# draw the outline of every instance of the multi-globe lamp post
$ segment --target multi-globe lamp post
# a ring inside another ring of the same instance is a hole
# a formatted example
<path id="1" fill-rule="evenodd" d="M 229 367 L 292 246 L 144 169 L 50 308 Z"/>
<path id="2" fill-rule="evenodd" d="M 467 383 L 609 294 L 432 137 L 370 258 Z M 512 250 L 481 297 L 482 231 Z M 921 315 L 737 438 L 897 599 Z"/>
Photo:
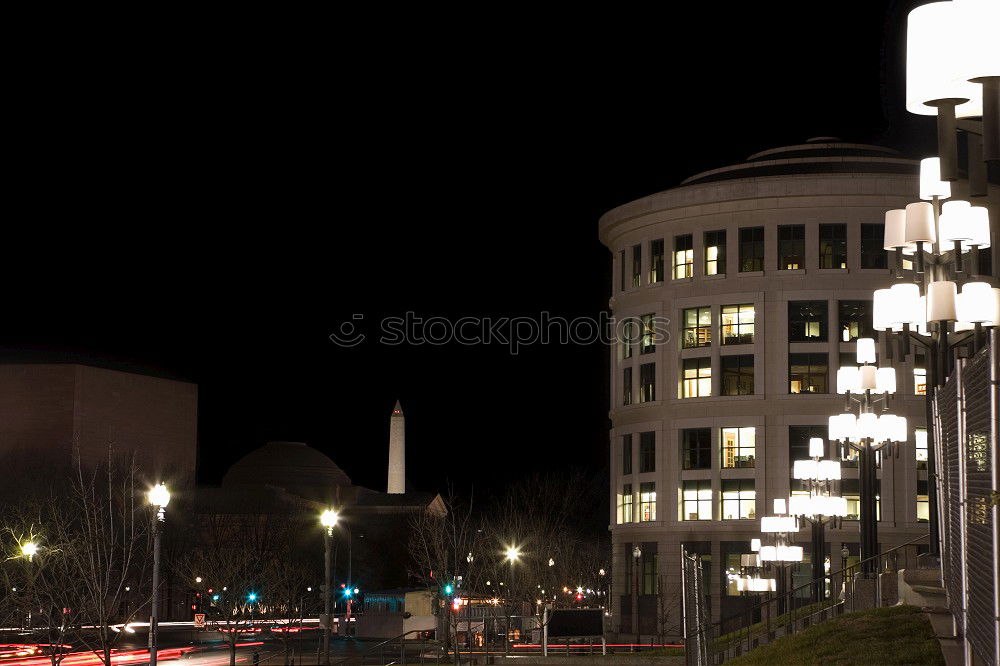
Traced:
<path id="1" fill-rule="evenodd" d="M 163 483 L 158 483 L 147 492 L 147 501 L 157 509 L 152 521 L 153 538 L 153 562 L 151 608 L 148 643 L 149 653 L 149 665 L 153 666 L 157 663 L 158 617 L 159 595 L 160 544 L 161 524 L 165 522 L 165 509 L 170 499 L 170 493 Z"/>
<path id="2" fill-rule="evenodd" d="M 981 326 L 1000 323 L 1000 316 L 985 320 L 987 307 L 979 303 L 977 320 L 955 311 L 964 292 L 968 302 L 982 299 L 986 288 L 968 283 L 958 293 L 956 281 L 979 274 L 979 250 L 990 246 L 990 225 L 986 209 L 958 199 L 941 204 L 952 196 L 951 184 L 959 179 L 958 131 L 966 136 L 967 177 L 963 193 L 970 199 L 988 196 L 987 165 L 1000 163 L 1000 41 L 996 37 L 996 26 L 1000 24 L 1000 3 L 995 0 L 956 0 L 923 4 L 908 13 L 906 37 L 906 109 L 913 114 L 937 117 L 938 156 L 921 161 L 920 198 L 928 203 L 886 213 L 885 249 L 896 252 L 896 278 L 904 278 L 902 254 L 913 256 L 913 280 L 921 285 L 920 303 L 914 306 L 912 297 L 881 331 L 902 333 L 901 344 L 908 350 L 911 334 L 909 323 L 922 325 L 922 334 L 933 336 L 921 342 L 928 352 L 926 403 L 928 446 L 929 555 L 939 555 L 939 539 L 936 462 L 931 401 L 937 386 L 942 386 L 950 372 L 951 352 L 947 340 L 949 322 L 956 322 L 955 332 L 961 331 L 960 320 L 973 325 L 979 346 Z M 972 252 L 972 270 L 965 268 L 962 254 Z M 882 314 L 895 309 L 897 302 L 886 299 Z M 879 311 L 876 292 L 876 318 Z"/>
<path id="3" fill-rule="evenodd" d="M 798 516 L 801 521 L 810 523 L 812 535 L 811 544 L 812 578 L 814 582 L 813 600 L 818 602 L 825 598 L 825 580 L 826 576 L 825 557 L 826 550 L 825 529 L 827 524 L 834 523 L 847 515 L 847 506 L 846 499 L 834 493 L 833 483 L 841 480 L 841 461 L 820 459 L 826 455 L 826 444 L 822 438 L 810 438 L 809 443 L 809 458 L 793 461 L 793 478 L 806 485 L 808 494 L 792 494 L 789 499 L 789 514 Z"/>
<path id="4" fill-rule="evenodd" d="M 788 566 L 802 562 L 803 558 L 803 548 L 792 543 L 793 539 L 792 535 L 799 531 L 798 519 L 793 515 L 786 515 L 787 504 L 785 499 L 777 498 L 772 501 L 775 515 L 761 517 L 761 531 L 771 543 L 759 546 L 759 560 L 762 565 L 770 565 L 778 572 L 776 589 L 779 595 L 778 608 L 779 613 L 785 612 L 787 577 L 786 571 Z"/>
<path id="5" fill-rule="evenodd" d="M 332 592 L 331 583 L 331 544 L 334 528 L 338 522 L 339 516 L 338 512 L 332 509 L 327 509 L 320 515 L 320 522 L 324 528 L 324 616 L 323 643 L 324 663 L 329 664 L 330 646 L 330 631 L 331 617 L 330 600 Z"/>
<path id="6" fill-rule="evenodd" d="M 828 439 L 841 442 L 843 447 L 842 458 L 853 457 L 847 455 L 850 450 L 856 452 L 858 460 L 860 514 L 859 520 L 862 569 L 863 574 L 873 574 L 876 570 L 875 558 L 878 554 L 877 519 L 877 457 L 883 449 L 907 440 L 907 422 L 906 418 L 886 413 L 890 396 L 896 392 L 895 370 L 891 367 L 876 367 L 875 341 L 871 338 L 858 338 L 857 343 L 857 362 L 861 365 L 840 367 L 837 376 L 837 392 L 846 396 L 844 413 L 829 417 Z M 846 505 L 838 505 L 846 514 Z"/>

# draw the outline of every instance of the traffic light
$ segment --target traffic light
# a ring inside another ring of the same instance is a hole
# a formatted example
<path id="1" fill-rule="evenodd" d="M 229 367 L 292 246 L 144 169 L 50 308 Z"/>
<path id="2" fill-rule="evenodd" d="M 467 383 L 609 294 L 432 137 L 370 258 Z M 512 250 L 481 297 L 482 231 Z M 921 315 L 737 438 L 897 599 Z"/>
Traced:
<path id="1" fill-rule="evenodd" d="M 450 583 L 449 583 L 444 586 L 444 593 L 447 595 L 451 595 L 454 589 L 452 584 Z"/>
<path id="2" fill-rule="evenodd" d="M 195 602 L 193 605 L 193 609 L 197 612 L 201 612 L 201 608 L 202 596 L 200 592 L 196 592 L 195 597 Z"/>

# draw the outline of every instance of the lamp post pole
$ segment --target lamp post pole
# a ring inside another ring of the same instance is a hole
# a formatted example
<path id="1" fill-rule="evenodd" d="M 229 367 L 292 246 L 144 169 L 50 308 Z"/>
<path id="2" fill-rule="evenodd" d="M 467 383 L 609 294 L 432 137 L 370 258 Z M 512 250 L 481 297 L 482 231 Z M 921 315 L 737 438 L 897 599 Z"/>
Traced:
<path id="1" fill-rule="evenodd" d="M 324 605 L 323 642 L 324 664 L 329 664 L 330 656 L 330 632 L 331 616 L 330 603 L 332 591 L 331 584 L 331 545 L 333 533 L 333 528 L 337 523 L 339 515 L 335 510 L 329 509 L 322 513 L 320 519 L 321 525 L 325 528 L 324 533 Z"/>
<path id="2" fill-rule="evenodd" d="M 150 504 L 158 508 L 152 519 L 152 527 L 154 539 L 153 548 L 153 562 L 151 608 L 148 639 L 149 659 L 150 666 L 156 666 L 157 660 L 158 638 L 158 629 L 159 583 L 161 523 L 165 522 L 165 509 L 171 496 L 163 483 L 159 483 L 148 492 L 147 497 Z"/>
<path id="3" fill-rule="evenodd" d="M 632 554 L 634 561 L 633 571 L 634 585 L 634 601 L 632 611 L 632 616 L 633 632 L 636 636 L 636 644 L 640 643 L 638 611 L 639 609 L 639 569 L 642 552 L 640 547 L 637 544 L 633 549 Z"/>

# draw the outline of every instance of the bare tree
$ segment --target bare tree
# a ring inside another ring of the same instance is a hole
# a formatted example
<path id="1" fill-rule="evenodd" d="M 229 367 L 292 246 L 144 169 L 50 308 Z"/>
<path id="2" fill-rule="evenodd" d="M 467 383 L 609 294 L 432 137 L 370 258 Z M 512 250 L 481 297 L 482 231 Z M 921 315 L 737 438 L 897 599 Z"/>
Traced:
<path id="1" fill-rule="evenodd" d="M 175 563 L 176 574 L 183 580 L 193 580 L 197 577 L 214 590 L 206 609 L 206 624 L 222 634 L 229 648 L 230 664 L 235 665 L 237 645 L 240 635 L 256 631 L 256 621 L 294 615 L 294 590 L 299 590 L 304 577 L 294 571 L 295 563 L 289 560 L 292 550 L 294 528 L 285 516 L 244 514 L 234 515 L 219 514 L 205 517 L 198 527 L 201 537 L 192 547 L 188 554 Z"/>
<path id="2" fill-rule="evenodd" d="M 411 556 L 410 575 L 426 587 L 431 596 L 434 606 L 443 617 L 439 615 L 439 626 L 444 625 L 446 650 L 454 643 L 455 664 L 459 664 L 460 652 L 457 637 L 460 630 L 460 614 L 446 605 L 453 599 L 462 599 L 462 594 L 477 589 L 485 558 L 481 555 L 480 540 L 482 532 L 474 518 L 472 501 L 461 502 L 452 488 L 444 500 L 446 510 L 443 514 L 425 511 L 415 515 L 410 522 L 409 548 Z"/>
<path id="3" fill-rule="evenodd" d="M 77 640 L 106 664 L 111 665 L 111 652 L 121 637 L 123 627 L 132 622 L 142 603 L 132 608 L 125 602 L 129 582 L 145 581 L 150 563 L 150 510 L 144 500 L 134 459 L 117 460 L 110 446 L 107 464 L 86 470 L 77 455 L 69 494 L 64 505 L 54 506 L 45 528 L 61 546 L 61 557 L 56 560 L 62 563 L 64 575 L 78 582 L 75 604 L 67 607 L 79 623 L 74 633 Z"/>

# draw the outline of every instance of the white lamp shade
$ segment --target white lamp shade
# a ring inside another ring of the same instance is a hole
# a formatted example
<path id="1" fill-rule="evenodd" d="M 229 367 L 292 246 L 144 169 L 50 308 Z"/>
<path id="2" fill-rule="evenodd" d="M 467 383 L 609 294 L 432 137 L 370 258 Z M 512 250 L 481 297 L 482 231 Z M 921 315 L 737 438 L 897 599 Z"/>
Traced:
<path id="1" fill-rule="evenodd" d="M 992 288 L 993 298 L 993 316 L 991 320 L 991 325 L 995 326 L 1000 325 L 1000 289 L 996 288 Z"/>
<path id="2" fill-rule="evenodd" d="M 857 420 L 857 433 L 858 439 L 871 438 L 875 438 L 879 435 L 878 426 L 879 416 L 873 413 L 862 413 Z"/>
<path id="3" fill-rule="evenodd" d="M 912 283 L 897 283 L 890 288 L 890 298 L 886 304 L 888 308 L 887 317 L 894 326 L 898 324 L 916 324 L 924 321 L 924 316 L 921 311 L 919 287 Z"/>
<path id="4" fill-rule="evenodd" d="M 878 368 L 876 376 L 876 391 L 880 393 L 887 393 L 892 394 L 896 392 L 896 378 L 895 369 L 891 367 Z"/>
<path id="5" fill-rule="evenodd" d="M 949 181 L 942 181 L 940 177 L 940 157 L 929 157 L 921 160 L 920 167 L 920 199 L 926 200 L 930 200 L 934 197 L 945 199 L 951 197 L 951 189 Z"/>
<path id="6" fill-rule="evenodd" d="M 752 538 L 751 541 L 751 550 L 755 552 L 759 551 L 761 547 L 761 540 L 758 538 Z"/>
<path id="7" fill-rule="evenodd" d="M 885 212 L 884 241 L 884 250 L 893 250 L 899 247 L 907 247 L 906 237 L 906 213 L 904 209 L 895 209 Z"/>
<path id="8" fill-rule="evenodd" d="M 775 533 L 798 532 L 798 524 L 795 516 L 766 516 L 761 518 L 761 532 L 766 533 Z"/>
<path id="9" fill-rule="evenodd" d="M 956 307 L 957 295 L 957 288 L 955 283 L 950 281 L 940 281 L 930 283 L 927 288 L 927 321 L 955 321 L 957 317 Z"/>
<path id="10" fill-rule="evenodd" d="M 906 224 L 905 239 L 908 244 L 920 242 L 931 243 L 935 241 L 933 206 L 926 202 L 917 202 L 906 205 Z"/>
<path id="11" fill-rule="evenodd" d="M 1000 42 L 997 38 L 997 27 L 1000 23 L 1000 4 L 994 0 L 956 0 L 952 3 L 958 14 L 958 21 L 964 31 L 963 38 L 958 44 L 957 59 L 957 78 L 961 80 L 971 80 L 991 76 L 1000 76 Z"/>
<path id="12" fill-rule="evenodd" d="M 888 414 L 884 414 L 878 419 L 876 433 L 873 438 L 877 442 L 891 441 L 895 426 L 895 415 Z"/>
<path id="13" fill-rule="evenodd" d="M 814 437 L 809 439 L 809 455 L 812 457 L 823 457 L 825 454 L 825 443 L 823 439 L 818 437 Z"/>
<path id="14" fill-rule="evenodd" d="M 868 390 L 875 391 L 877 388 L 877 383 L 876 379 L 877 375 L 877 367 L 870 365 L 867 365 L 859 367 L 859 387 L 862 392 Z"/>
<path id="15" fill-rule="evenodd" d="M 961 241 L 968 241 L 972 239 L 972 229 L 969 211 L 971 205 L 968 201 L 955 200 L 943 203 L 939 223 L 941 239 L 946 242 Z M 967 249 L 963 243 L 963 251 L 967 251 Z M 945 247 L 941 250 L 947 250 L 951 248 Z"/>
<path id="16" fill-rule="evenodd" d="M 774 513 L 779 514 L 784 514 L 786 511 L 786 504 L 785 499 L 781 498 L 777 498 L 773 500 L 773 507 Z"/>
<path id="17" fill-rule="evenodd" d="M 883 331 L 891 328 L 893 323 L 892 319 L 893 315 L 892 310 L 892 298 L 890 289 L 876 289 L 873 294 L 873 329 Z"/>
<path id="18" fill-rule="evenodd" d="M 776 590 L 776 583 L 775 579 L 768 579 L 747 577 L 742 582 L 745 589 L 739 589 L 741 582 L 739 579 L 737 582 L 738 590 L 743 591 L 759 593 L 766 592 L 772 592 Z"/>
<path id="19" fill-rule="evenodd" d="M 837 374 L 837 393 L 844 394 L 849 392 L 854 393 L 860 393 L 860 375 L 857 367 L 853 366 L 846 366 L 838 369 Z"/>
<path id="20" fill-rule="evenodd" d="M 898 415 L 895 420 L 895 427 L 892 433 L 891 441 L 904 442 L 907 440 L 908 428 L 907 418 Z"/>
<path id="21" fill-rule="evenodd" d="M 991 239 L 989 215 L 988 211 L 985 207 L 979 206 L 971 206 L 968 211 L 968 223 L 971 229 L 970 234 L 972 237 L 968 244 L 973 245 L 977 245 L 981 248 L 988 248 L 991 244 Z"/>
<path id="22" fill-rule="evenodd" d="M 860 364 L 876 362 L 876 350 L 874 338 L 859 338 L 857 341 L 857 362 Z"/>
<path id="23" fill-rule="evenodd" d="M 991 285 L 985 282 L 970 282 L 963 285 L 957 301 L 957 319 L 962 322 L 979 323 L 988 323 L 993 321 L 994 313 L 994 298 Z"/>
<path id="24" fill-rule="evenodd" d="M 757 567 L 761 566 L 760 562 L 760 558 L 758 553 L 754 552 L 755 553 L 741 554 L 741 567 Z"/>
<path id="25" fill-rule="evenodd" d="M 841 480 L 841 465 L 839 461 L 831 460 L 821 460 L 818 465 L 817 476 L 817 480 Z"/>
<path id="26" fill-rule="evenodd" d="M 793 464 L 793 478 L 799 480 L 811 480 L 817 478 L 818 468 L 818 462 L 810 459 L 804 460 L 795 460 Z"/>
<path id="27" fill-rule="evenodd" d="M 910 12 L 907 22 L 906 81 L 906 109 L 912 113 L 920 115 L 936 115 L 936 108 L 925 105 L 936 100 L 949 99 L 966 100 L 956 107 L 956 116 L 960 118 L 982 116 L 982 96 L 981 87 L 960 79 L 963 62 L 975 57 L 968 55 L 962 44 L 967 37 L 967 31 L 959 11 L 954 2 L 933 2 L 916 8 Z"/>
<path id="28" fill-rule="evenodd" d="M 853 414 L 847 413 L 830 416 L 828 420 L 828 435 L 830 439 L 840 441 L 856 441 L 856 418 Z"/>

